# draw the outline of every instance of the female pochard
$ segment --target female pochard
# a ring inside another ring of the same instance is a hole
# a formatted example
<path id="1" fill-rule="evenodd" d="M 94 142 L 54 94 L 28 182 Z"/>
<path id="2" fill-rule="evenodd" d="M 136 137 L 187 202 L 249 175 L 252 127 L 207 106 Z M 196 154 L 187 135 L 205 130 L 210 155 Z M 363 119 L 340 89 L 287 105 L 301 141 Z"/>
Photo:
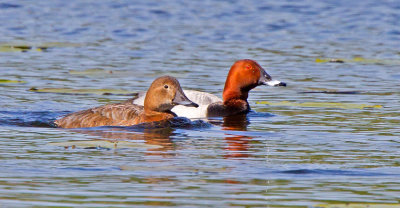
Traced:
<path id="1" fill-rule="evenodd" d="M 260 85 L 279 86 L 286 86 L 286 83 L 275 80 L 272 80 L 271 76 L 255 61 L 248 59 L 244 59 L 235 62 L 231 67 L 226 80 L 222 96 L 222 99 L 212 94 L 208 93 L 191 90 L 184 90 L 184 92 L 189 98 L 191 100 L 199 104 L 201 106 L 195 109 L 182 106 L 176 106 L 171 110 L 179 116 L 191 118 L 198 118 L 222 116 L 236 115 L 237 114 L 246 113 L 250 111 L 250 107 L 247 100 L 249 91 L 254 88 Z M 144 97 L 142 93 L 136 99 L 132 99 L 134 104 L 143 105 Z"/>
<path id="2" fill-rule="evenodd" d="M 172 118 L 177 115 L 170 110 L 175 106 L 180 105 L 194 107 L 198 107 L 198 105 L 187 98 L 181 88 L 180 84 L 174 77 L 168 76 L 164 76 L 154 80 L 147 92 L 144 101 L 144 106 L 133 104 L 131 99 L 122 103 L 113 104 L 109 104 L 69 114 L 62 118 L 55 121 L 55 123 L 58 127 L 67 128 L 79 128 L 101 126 L 128 126 L 146 122 L 159 121 Z"/>

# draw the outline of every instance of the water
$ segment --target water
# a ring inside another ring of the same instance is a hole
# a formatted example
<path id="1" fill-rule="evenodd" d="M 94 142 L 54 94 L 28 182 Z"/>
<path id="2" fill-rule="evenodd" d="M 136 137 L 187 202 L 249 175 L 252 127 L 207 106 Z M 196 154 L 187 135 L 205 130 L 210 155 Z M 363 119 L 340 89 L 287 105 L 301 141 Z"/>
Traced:
<path id="1" fill-rule="evenodd" d="M 0 3 L 0 79 L 25 81 L 27 83 L 0 83 L 0 136 L 1 140 L 0 207 L 58 206 L 115 207 L 139 206 L 144 207 L 316 207 L 320 205 L 349 203 L 393 207 L 400 206 L 400 127 L 400 81 L 400 24 L 400 4 L 396 1 L 283 1 L 275 2 L 243 1 L 137 1 L 4 1 Z M 98 128 L 74 131 L 53 128 L 47 124 L 63 114 L 129 98 L 122 95 L 40 93 L 29 91 L 30 88 L 114 89 L 134 92 L 145 90 L 157 75 L 171 75 L 177 77 L 184 88 L 210 92 L 220 96 L 229 67 L 235 60 L 244 58 L 256 59 L 274 78 L 289 83 L 287 88 L 258 87 L 250 93 L 249 101 L 253 112 L 244 117 L 218 118 L 202 123 L 198 123 L 162 128 Z M 133 141 L 138 146 L 111 148 L 66 148 L 52 144 L 96 139 Z M 327 107 L 323 103 L 381 105 L 383 108 Z M 346 63 L 319 63 L 316 59 L 343 59 Z M 331 90 L 357 92 L 348 94 L 322 93 Z M 307 102 L 320 105 L 308 107 L 300 105 Z M 256 104 L 266 100 L 276 105 Z M 281 101 L 290 101 L 290 106 Z"/>

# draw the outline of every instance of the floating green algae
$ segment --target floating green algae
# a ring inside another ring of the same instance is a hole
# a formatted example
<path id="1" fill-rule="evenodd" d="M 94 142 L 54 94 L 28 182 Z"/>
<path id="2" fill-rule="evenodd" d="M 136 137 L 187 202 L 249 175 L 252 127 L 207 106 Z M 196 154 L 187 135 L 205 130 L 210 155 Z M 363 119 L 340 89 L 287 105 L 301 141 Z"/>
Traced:
<path id="1" fill-rule="evenodd" d="M 336 203 L 338 204 L 333 203 L 331 204 L 320 204 L 313 207 L 318 208 L 400 208 L 400 204 L 388 203 L 341 203 L 343 204 Z"/>
<path id="2" fill-rule="evenodd" d="M 32 51 L 41 52 L 45 51 L 49 48 L 62 47 L 77 47 L 81 45 L 74 43 L 50 42 L 46 42 L 48 43 L 31 44 L 23 43 L 4 43 L 0 44 L 0 52 L 25 52 Z"/>
<path id="3" fill-rule="evenodd" d="M 87 68 L 89 69 L 75 70 L 69 70 L 69 74 L 76 76 L 80 76 L 97 77 L 105 77 L 103 76 L 112 77 L 125 77 L 138 76 L 142 76 L 145 74 L 138 74 L 138 72 L 137 71 L 123 70 L 117 69 L 119 70 L 114 70 L 99 68 Z"/>
<path id="4" fill-rule="evenodd" d="M 69 73 L 73 75 L 92 75 L 107 74 L 111 74 L 115 73 L 115 71 L 102 69 L 100 68 L 90 68 L 92 69 L 80 70 L 70 70 Z"/>
<path id="5" fill-rule="evenodd" d="M 4 79 L 0 79 L 0 84 L 14 84 L 23 83 L 27 83 L 25 81 L 17 80 Z"/>
<path id="6" fill-rule="evenodd" d="M 382 108 L 382 105 L 370 105 L 364 104 L 344 103 L 324 102 L 310 102 L 298 103 L 286 101 L 279 102 L 259 101 L 255 103 L 258 104 L 266 104 L 272 106 L 288 106 L 307 107 L 326 108 L 332 108 L 351 109 L 356 109 L 375 108 Z"/>
<path id="7" fill-rule="evenodd" d="M 34 88 L 30 88 L 29 91 L 43 93 L 51 93 L 70 94 L 88 94 L 107 95 L 135 95 L 136 93 L 130 91 L 113 89 L 81 89 L 61 88 L 40 88 L 42 89 Z"/>
<path id="8" fill-rule="evenodd" d="M 315 61 L 317 63 L 354 63 L 373 64 L 379 64 L 396 65 L 400 65 L 400 60 L 382 59 L 369 59 L 361 57 L 355 57 L 351 59 L 333 58 L 316 58 Z"/>
<path id="9" fill-rule="evenodd" d="M 0 79 L 0 84 L 13 84 L 24 83 L 28 83 L 26 81 L 16 80 L 10 80 L 4 79 Z"/>

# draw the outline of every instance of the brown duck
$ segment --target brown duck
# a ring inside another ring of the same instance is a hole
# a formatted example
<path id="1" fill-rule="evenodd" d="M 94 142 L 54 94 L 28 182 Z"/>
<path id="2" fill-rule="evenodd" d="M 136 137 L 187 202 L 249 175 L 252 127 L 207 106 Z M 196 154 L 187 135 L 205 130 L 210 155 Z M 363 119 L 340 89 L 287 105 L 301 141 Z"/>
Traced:
<path id="1" fill-rule="evenodd" d="M 170 76 L 162 76 L 153 81 L 147 92 L 145 97 L 144 106 L 140 106 L 132 103 L 133 98 L 121 103 L 109 104 L 81 111 L 69 114 L 55 121 L 56 127 L 67 128 L 80 128 L 102 126 L 128 126 L 146 122 L 160 121 L 176 117 L 176 114 L 171 111 L 174 106 L 179 105 L 198 107 L 198 105 L 187 98 L 182 89 L 177 79 Z"/>

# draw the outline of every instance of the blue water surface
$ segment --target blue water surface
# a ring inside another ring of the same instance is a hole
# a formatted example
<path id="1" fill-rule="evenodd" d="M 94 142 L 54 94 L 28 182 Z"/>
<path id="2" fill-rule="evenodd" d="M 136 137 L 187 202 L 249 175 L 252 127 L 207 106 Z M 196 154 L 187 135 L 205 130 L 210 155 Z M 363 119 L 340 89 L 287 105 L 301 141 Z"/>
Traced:
<path id="1" fill-rule="evenodd" d="M 277 1 L 238 0 L 222 1 L 100 1 L 96 0 L 14 1 L 0 1 L 0 207 L 274 207 L 342 207 L 346 205 L 399 207 L 400 195 L 400 103 L 400 3 L 396 1 L 318 1 L 314 0 L 296 1 L 287 0 Z M 53 128 L 51 121 L 67 113 L 131 98 L 123 94 L 63 93 L 39 93 L 29 89 L 64 88 L 77 90 L 108 89 L 135 92 L 146 90 L 155 77 L 168 74 L 178 78 L 183 88 L 209 92 L 221 97 L 228 70 L 234 61 L 246 58 L 256 60 L 273 78 L 286 82 L 288 87 L 260 86 L 250 92 L 249 102 L 253 111 L 246 116 L 210 119 L 202 121 L 180 121 L 177 126 L 126 128 L 106 127 L 70 130 Z M 77 141 L 110 141 L 117 146 L 79 146 Z M 120 141 L 131 142 L 128 146 Z M 23 81 L 15 83 L 4 80 Z"/>

